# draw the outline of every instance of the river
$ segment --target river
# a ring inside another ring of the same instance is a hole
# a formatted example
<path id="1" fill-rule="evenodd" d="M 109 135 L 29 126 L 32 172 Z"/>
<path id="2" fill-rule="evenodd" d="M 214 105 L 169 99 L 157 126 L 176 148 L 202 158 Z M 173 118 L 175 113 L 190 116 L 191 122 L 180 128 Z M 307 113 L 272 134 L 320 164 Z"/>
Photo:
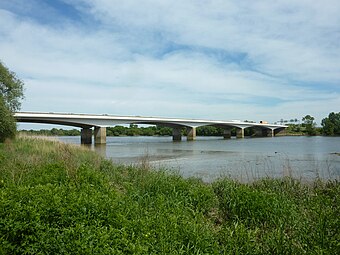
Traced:
<path id="1" fill-rule="evenodd" d="M 107 137 L 107 145 L 91 146 L 91 148 L 106 157 L 112 159 L 115 163 L 132 165 L 139 164 L 176 171 L 185 177 L 198 177 L 209 183 L 217 178 L 226 176 L 246 182 L 265 177 L 275 177 L 290 176 L 304 180 L 314 179 L 318 177 L 325 179 L 340 179 L 340 137 L 326 137 L 284 136 L 282 137 L 233 139 L 225 140 L 219 137 L 197 137 L 196 141 L 173 142 L 171 137 Z M 80 144 L 80 137 L 58 137 L 62 142 Z"/>

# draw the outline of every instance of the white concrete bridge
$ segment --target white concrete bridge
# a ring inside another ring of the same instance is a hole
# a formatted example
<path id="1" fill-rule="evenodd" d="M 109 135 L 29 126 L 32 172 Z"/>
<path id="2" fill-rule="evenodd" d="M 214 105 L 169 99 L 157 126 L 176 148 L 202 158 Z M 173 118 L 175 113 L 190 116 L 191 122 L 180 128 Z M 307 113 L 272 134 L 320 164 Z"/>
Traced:
<path id="1" fill-rule="evenodd" d="M 95 143 L 100 144 L 106 143 L 106 127 L 125 124 L 145 124 L 169 127 L 173 128 L 173 141 L 181 141 L 182 137 L 181 132 L 183 128 L 187 128 L 187 140 L 190 141 L 195 139 L 196 135 L 196 128 L 203 126 L 213 126 L 225 129 L 224 130 L 224 138 L 227 139 L 231 137 L 231 129 L 236 127 L 236 138 L 244 138 L 244 129 L 252 127 L 255 131 L 255 136 L 273 136 L 284 131 L 287 126 L 283 125 L 255 123 L 238 121 L 207 120 L 193 119 L 170 118 L 154 117 L 128 116 L 103 115 L 83 114 L 59 113 L 25 112 L 18 112 L 14 115 L 18 123 L 19 122 L 54 124 L 78 127 L 81 128 L 81 144 L 92 144 L 92 128 L 94 128 Z"/>

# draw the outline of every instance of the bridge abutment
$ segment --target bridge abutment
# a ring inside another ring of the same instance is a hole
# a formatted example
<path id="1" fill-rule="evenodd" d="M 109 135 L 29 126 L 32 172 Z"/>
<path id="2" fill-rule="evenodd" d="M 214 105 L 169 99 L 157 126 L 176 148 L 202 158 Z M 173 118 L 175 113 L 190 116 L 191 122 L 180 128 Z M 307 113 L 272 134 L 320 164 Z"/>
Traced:
<path id="1" fill-rule="evenodd" d="M 82 128 L 81 131 L 81 144 L 92 144 L 92 129 L 90 128 Z"/>
<path id="2" fill-rule="evenodd" d="M 95 127 L 94 130 L 94 136 L 95 144 L 106 144 L 106 128 L 104 127 Z"/>

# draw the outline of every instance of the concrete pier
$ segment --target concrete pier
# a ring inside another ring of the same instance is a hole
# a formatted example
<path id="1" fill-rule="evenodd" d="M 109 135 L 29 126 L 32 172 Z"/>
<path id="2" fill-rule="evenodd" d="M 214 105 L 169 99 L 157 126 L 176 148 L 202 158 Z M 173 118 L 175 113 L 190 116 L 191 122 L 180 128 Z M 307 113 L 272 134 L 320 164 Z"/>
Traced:
<path id="1" fill-rule="evenodd" d="M 94 136 L 95 144 L 106 144 L 106 128 L 104 127 L 95 127 L 94 130 Z"/>
<path id="2" fill-rule="evenodd" d="M 196 128 L 194 127 L 187 127 L 187 141 L 194 141 L 196 138 Z"/>
<path id="3" fill-rule="evenodd" d="M 173 136 L 173 141 L 181 141 L 182 137 L 181 130 L 182 132 L 182 128 L 180 127 L 174 127 L 173 130 L 172 134 Z"/>
<path id="4" fill-rule="evenodd" d="M 239 138 L 244 138 L 244 128 L 237 128 L 236 131 L 236 137 Z"/>
<path id="5" fill-rule="evenodd" d="M 223 135 L 224 139 L 230 139 L 231 137 L 231 129 L 224 129 Z"/>
<path id="6" fill-rule="evenodd" d="M 82 128 L 81 131 L 81 144 L 92 144 L 92 129 L 90 128 Z"/>

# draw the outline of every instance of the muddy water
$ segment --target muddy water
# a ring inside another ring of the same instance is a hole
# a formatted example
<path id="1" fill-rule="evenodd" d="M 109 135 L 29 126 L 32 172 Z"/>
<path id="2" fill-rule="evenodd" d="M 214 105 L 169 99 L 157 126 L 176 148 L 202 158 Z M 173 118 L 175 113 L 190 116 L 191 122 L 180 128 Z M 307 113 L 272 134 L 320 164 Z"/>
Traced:
<path id="1" fill-rule="evenodd" d="M 206 181 L 211 181 L 222 176 L 228 176 L 244 181 L 249 181 L 267 176 L 272 177 L 291 176 L 304 179 L 313 179 L 317 177 L 328 179 L 340 179 L 340 137 L 289 137 L 232 139 L 226 140 L 219 137 L 197 137 L 197 141 L 172 142 L 172 137 L 108 137 L 106 146 L 91 146 L 94 150 L 117 163 L 130 164 L 146 164 L 158 168 L 164 168 L 178 171 L 185 177 L 198 177 Z M 58 137 L 61 141 L 79 144 L 80 137 Z"/>

